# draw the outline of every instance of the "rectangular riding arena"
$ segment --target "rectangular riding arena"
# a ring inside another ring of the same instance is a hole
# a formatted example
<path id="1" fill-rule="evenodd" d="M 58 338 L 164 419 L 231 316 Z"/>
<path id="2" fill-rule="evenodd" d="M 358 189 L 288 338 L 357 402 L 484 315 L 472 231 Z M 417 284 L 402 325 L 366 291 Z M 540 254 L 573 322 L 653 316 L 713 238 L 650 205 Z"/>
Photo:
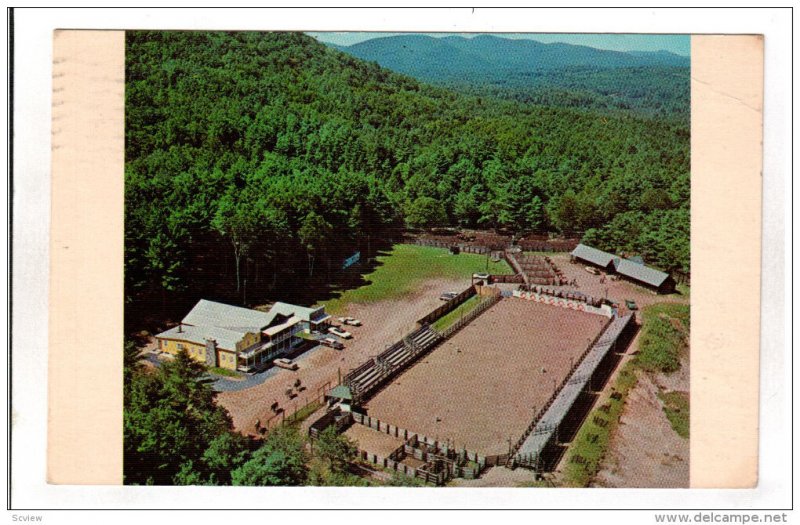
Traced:
<path id="1" fill-rule="evenodd" d="M 480 315 L 395 379 L 368 401 L 364 407 L 369 415 L 410 431 L 488 456 L 509 453 L 509 443 L 519 439 L 540 409 L 551 399 L 585 351 L 610 320 L 604 316 L 516 298 L 505 298 Z"/>

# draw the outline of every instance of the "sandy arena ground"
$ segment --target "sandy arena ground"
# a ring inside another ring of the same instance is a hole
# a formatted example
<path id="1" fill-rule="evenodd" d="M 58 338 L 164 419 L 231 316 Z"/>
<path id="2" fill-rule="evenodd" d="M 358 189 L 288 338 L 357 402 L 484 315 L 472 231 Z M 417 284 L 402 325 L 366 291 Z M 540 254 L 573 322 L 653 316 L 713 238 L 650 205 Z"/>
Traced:
<path id="1" fill-rule="evenodd" d="M 359 448 L 366 451 L 371 454 L 376 454 L 384 458 L 388 457 L 389 455 L 403 445 L 403 440 L 375 430 L 360 424 L 354 424 L 343 434 L 347 437 L 354 440 L 359 444 Z"/>
<path id="2" fill-rule="evenodd" d="M 348 327 L 354 338 L 344 342 L 346 348 L 342 352 L 323 346 L 319 346 L 296 358 L 299 365 L 299 371 L 280 370 L 261 384 L 245 390 L 218 393 L 217 401 L 231 413 L 235 429 L 246 434 L 255 434 L 255 424 L 258 419 L 264 426 L 274 415 L 269 406 L 275 401 L 289 413 L 314 398 L 322 387 L 327 383 L 335 384 L 340 370 L 343 375 L 395 342 L 415 327 L 415 321 L 440 305 L 439 294 L 449 290 L 461 290 L 470 284 L 470 278 L 460 280 L 434 279 L 421 282 L 416 293 L 398 300 L 387 301 L 365 304 L 351 304 L 345 312 L 337 313 L 337 316 L 353 316 L 363 321 L 362 327 Z M 286 398 L 285 391 L 299 377 L 306 390 L 293 400 Z"/>
<path id="3" fill-rule="evenodd" d="M 440 440 L 449 439 L 457 446 L 486 455 L 507 453 L 509 440 L 520 437 L 535 413 L 552 396 L 554 385 L 562 381 L 572 364 L 608 320 L 600 316 L 513 298 L 502 300 L 399 377 L 366 404 L 369 414 L 391 424 Z"/>

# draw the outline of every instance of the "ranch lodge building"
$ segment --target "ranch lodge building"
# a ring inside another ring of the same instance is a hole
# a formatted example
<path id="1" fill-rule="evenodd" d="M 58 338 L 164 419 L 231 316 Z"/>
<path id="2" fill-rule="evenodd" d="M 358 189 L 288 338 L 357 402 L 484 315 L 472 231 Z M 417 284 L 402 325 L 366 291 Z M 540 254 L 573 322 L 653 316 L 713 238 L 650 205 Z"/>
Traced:
<path id="1" fill-rule="evenodd" d="M 252 372 L 265 366 L 277 357 L 287 353 L 302 342 L 301 333 L 309 333 L 328 323 L 331 316 L 325 313 L 324 306 L 310 308 L 278 302 L 265 312 L 204 300 L 199 301 L 177 326 L 156 335 L 160 350 L 174 355 L 185 349 L 191 357 L 212 367 L 218 367 L 245 372 Z"/>

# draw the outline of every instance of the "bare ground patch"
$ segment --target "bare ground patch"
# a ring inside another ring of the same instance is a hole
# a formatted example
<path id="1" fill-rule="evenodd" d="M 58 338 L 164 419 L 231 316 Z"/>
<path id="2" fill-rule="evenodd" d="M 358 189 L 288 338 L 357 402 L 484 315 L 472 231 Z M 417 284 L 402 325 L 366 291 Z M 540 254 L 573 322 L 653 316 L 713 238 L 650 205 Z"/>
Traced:
<path id="1" fill-rule="evenodd" d="M 658 395 L 669 384 L 669 391 L 688 392 L 688 364 L 684 358 L 680 371 L 668 376 L 660 374 L 654 376 L 639 370 L 639 381 L 629 394 L 627 403 L 616 432 L 611 440 L 608 452 L 596 477 L 595 485 L 607 487 L 647 487 L 660 488 L 689 486 L 689 440 L 679 436 L 672 427 L 663 410 L 663 404 Z"/>

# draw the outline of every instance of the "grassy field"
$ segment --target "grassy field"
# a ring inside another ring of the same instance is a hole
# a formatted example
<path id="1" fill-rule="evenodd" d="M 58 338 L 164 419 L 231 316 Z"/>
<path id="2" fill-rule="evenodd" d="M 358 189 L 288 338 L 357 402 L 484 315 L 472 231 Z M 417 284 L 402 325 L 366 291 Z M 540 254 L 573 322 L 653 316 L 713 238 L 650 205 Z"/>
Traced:
<path id="1" fill-rule="evenodd" d="M 659 393 L 658 397 L 662 401 L 665 414 L 676 433 L 684 438 L 689 438 L 689 398 L 687 393 L 683 392 L 669 392 L 667 393 Z"/>
<path id="2" fill-rule="evenodd" d="M 209 367 L 208 370 L 210 373 L 221 376 L 232 378 L 242 379 L 243 377 L 241 373 L 229 369 L 218 367 Z"/>
<path id="3" fill-rule="evenodd" d="M 566 464 L 564 468 L 564 486 L 571 487 L 586 487 L 597 473 L 601 462 L 608 448 L 610 439 L 617 425 L 619 417 L 624 407 L 628 392 L 636 385 L 637 381 L 635 370 L 636 365 L 633 361 L 629 361 L 620 372 L 611 390 L 622 395 L 619 399 L 609 398 L 604 404 L 592 410 L 567 451 Z M 602 409 L 607 406 L 607 410 Z"/>
<path id="4" fill-rule="evenodd" d="M 690 315 L 689 305 L 669 303 L 660 303 L 646 307 L 643 311 L 643 324 L 638 361 L 641 367 L 651 372 L 660 371 L 666 373 L 674 372 L 679 369 L 681 353 L 687 348 L 689 331 Z"/>
<path id="5" fill-rule="evenodd" d="M 284 422 L 285 425 L 299 429 L 303 422 L 320 408 L 322 407 L 322 402 L 318 401 L 315 401 L 302 408 L 292 415 L 286 418 Z"/>
<path id="6" fill-rule="evenodd" d="M 471 297 L 451 312 L 445 315 L 436 321 L 431 326 L 433 329 L 441 331 L 449 327 L 459 319 L 480 304 L 482 298 L 478 295 L 476 295 Z"/>
<path id="7" fill-rule="evenodd" d="M 326 310 L 334 314 L 343 311 L 348 303 L 367 303 L 400 298 L 413 292 L 420 281 L 434 278 L 457 279 L 468 279 L 472 273 L 487 271 L 487 257 L 482 255 L 468 254 L 451 255 L 447 249 L 403 244 L 397 244 L 389 253 L 377 257 L 379 265 L 370 273 L 363 275 L 368 284 L 357 288 L 345 291 L 337 298 L 325 302 Z M 504 261 L 494 262 L 488 260 L 488 272 L 494 274 L 512 274 L 512 270 Z"/>

